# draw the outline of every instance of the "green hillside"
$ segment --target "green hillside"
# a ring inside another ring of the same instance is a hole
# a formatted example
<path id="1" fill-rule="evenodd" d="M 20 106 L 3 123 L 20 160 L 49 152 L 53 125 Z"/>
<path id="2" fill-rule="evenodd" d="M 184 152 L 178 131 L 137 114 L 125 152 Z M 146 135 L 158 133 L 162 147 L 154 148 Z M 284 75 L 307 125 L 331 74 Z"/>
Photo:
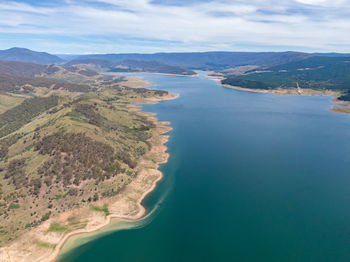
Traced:
<path id="1" fill-rule="evenodd" d="M 347 93 L 350 88 L 350 57 L 336 57 L 316 56 L 300 61 L 287 63 L 282 65 L 271 67 L 263 71 L 251 71 L 241 76 L 227 76 L 221 83 L 235 86 L 239 86 L 247 88 L 258 89 L 294 88 L 296 88 L 297 83 L 303 88 L 319 90 L 339 90 Z"/>
<path id="2" fill-rule="evenodd" d="M 150 139 L 154 137 L 157 122 L 136 108 L 133 104 L 152 99 L 159 99 L 169 93 L 165 91 L 132 87 L 140 84 L 139 80 L 121 77 L 105 76 L 78 67 L 38 66 L 26 63 L 13 62 L 4 67 L 6 72 L 2 74 L 0 62 L 0 224 L 0 247 L 52 217 L 76 208 L 96 205 L 96 200 L 105 201 L 111 200 L 137 176 L 139 162 L 150 150 L 152 145 Z M 76 229 L 75 225 L 69 225 L 63 231 Z M 79 221 L 79 227 L 85 227 L 84 221 Z M 54 223 L 49 230 L 58 230 Z M 35 76 L 29 78 L 35 68 Z"/>

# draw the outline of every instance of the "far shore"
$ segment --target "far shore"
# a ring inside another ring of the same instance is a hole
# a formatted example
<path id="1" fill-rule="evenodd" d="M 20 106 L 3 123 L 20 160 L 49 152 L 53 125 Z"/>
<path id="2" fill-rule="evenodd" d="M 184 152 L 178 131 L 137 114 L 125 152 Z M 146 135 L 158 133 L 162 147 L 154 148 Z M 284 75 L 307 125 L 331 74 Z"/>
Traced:
<path id="1" fill-rule="evenodd" d="M 330 110 L 337 113 L 350 113 L 350 103 L 345 101 L 341 101 L 336 98 L 340 96 L 340 91 L 324 90 L 304 89 L 299 87 L 294 89 L 286 89 L 280 88 L 271 90 L 259 89 L 255 89 L 245 88 L 237 86 L 233 86 L 221 83 L 224 77 L 216 76 L 209 76 L 208 74 L 208 78 L 209 78 L 220 83 L 220 85 L 228 88 L 238 90 L 250 92 L 261 93 L 269 93 L 277 95 L 292 95 L 315 96 L 331 96 L 334 98 L 332 102 L 339 105 L 333 105 Z"/>
<path id="2" fill-rule="evenodd" d="M 107 74 L 120 75 L 137 74 L 148 74 L 165 75 L 176 76 L 191 77 L 198 76 L 198 74 L 189 75 L 179 74 L 163 73 L 151 72 L 147 72 L 143 71 L 141 72 L 103 72 L 103 74 Z"/>

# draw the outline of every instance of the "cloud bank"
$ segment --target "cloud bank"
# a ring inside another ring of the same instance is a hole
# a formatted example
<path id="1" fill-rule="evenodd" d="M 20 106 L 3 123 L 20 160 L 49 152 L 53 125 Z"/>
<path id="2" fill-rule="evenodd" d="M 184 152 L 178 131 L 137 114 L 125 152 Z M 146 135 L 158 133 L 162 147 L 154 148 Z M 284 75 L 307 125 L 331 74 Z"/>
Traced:
<path id="1" fill-rule="evenodd" d="M 350 52 L 350 0 L 288 0 L 284 1 L 270 0 L 253 0 L 249 1 L 233 0 L 214 1 L 176 0 L 153 1 L 149 0 L 69 0 L 41 1 L 24 0 L 20 1 L 0 1 L 0 48 L 7 48 L 15 45 L 63 53 L 112 52 L 146 52 L 169 51 L 205 51 L 210 50 L 267 51 L 276 50 L 327 51 Z"/>

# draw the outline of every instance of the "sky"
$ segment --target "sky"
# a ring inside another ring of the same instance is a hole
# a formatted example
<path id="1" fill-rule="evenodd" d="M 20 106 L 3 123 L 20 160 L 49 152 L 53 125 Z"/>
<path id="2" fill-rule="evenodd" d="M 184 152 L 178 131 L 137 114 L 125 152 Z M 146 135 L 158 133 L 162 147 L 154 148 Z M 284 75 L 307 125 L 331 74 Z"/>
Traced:
<path id="1" fill-rule="evenodd" d="M 58 54 L 118 53 L 190 52 L 197 51 L 278 51 L 337 52 L 350 53 L 350 0 L 174 0 L 27 0 L 14 1 L 0 0 L 0 49 L 15 47 L 23 47 Z"/>

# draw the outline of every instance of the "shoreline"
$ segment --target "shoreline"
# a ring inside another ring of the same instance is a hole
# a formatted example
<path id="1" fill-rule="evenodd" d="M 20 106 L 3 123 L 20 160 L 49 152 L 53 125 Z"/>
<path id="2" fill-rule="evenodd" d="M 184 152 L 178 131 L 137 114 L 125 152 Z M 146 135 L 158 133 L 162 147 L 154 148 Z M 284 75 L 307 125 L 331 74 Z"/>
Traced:
<path id="1" fill-rule="evenodd" d="M 111 214 L 106 217 L 107 221 L 93 229 L 89 230 L 81 230 L 73 231 L 65 235 L 61 242 L 56 246 L 55 250 L 52 254 L 45 262 L 54 262 L 59 257 L 64 246 L 71 237 L 83 234 L 90 233 L 98 232 L 99 231 L 110 224 L 111 223 L 113 219 L 119 219 L 127 221 L 136 221 L 140 219 L 146 214 L 146 210 L 144 206 L 142 204 L 143 200 L 151 193 L 153 192 L 157 185 L 157 183 L 163 179 L 163 174 L 161 171 L 160 174 L 156 180 L 153 183 L 152 187 L 148 190 L 143 193 L 141 197 L 138 201 L 137 204 L 140 210 L 139 211 L 134 217 L 132 216 L 115 215 Z M 158 165 L 163 164 L 167 162 L 170 155 L 167 156 L 166 162 L 162 163 L 157 163 Z"/>
<path id="2" fill-rule="evenodd" d="M 341 113 L 350 114 L 350 102 L 342 101 L 336 98 L 340 96 L 340 91 L 324 90 L 303 89 L 299 87 L 294 89 L 276 89 L 272 90 L 256 89 L 245 88 L 237 86 L 233 86 L 220 83 L 225 77 L 211 76 L 207 75 L 208 78 L 217 82 L 222 86 L 228 88 L 242 91 L 258 93 L 268 93 L 276 95 L 291 95 L 314 96 L 329 96 L 333 97 L 332 102 L 337 105 L 331 105 L 329 110 L 336 113 Z"/>
<path id="3" fill-rule="evenodd" d="M 156 162 L 156 169 L 159 175 L 153 182 L 151 187 L 147 190 L 143 192 L 137 203 L 139 210 L 135 215 L 121 215 L 111 214 L 106 217 L 107 221 L 104 223 L 90 230 L 81 230 L 73 231 L 67 234 L 55 248 L 55 250 L 49 258 L 44 262 L 54 262 L 59 257 L 64 246 L 71 237 L 83 234 L 97 232 L 107 226 L 111 223 L 113 219 L 120 219 L 126 221 L 136 221 L 144 217 L 146 213 L 146 208 L 141 204 L 147 196 L 154 191 L 159 181 L 161 181 L 164 177 L 163 173 L 158 170 L 160 165 L 167 163 L 170 156 L 170 154 L 166 152 L 167 148 L 165 145 L 169 140 L 169 136 L 164 136 L 163 134 L 167 133 L 173 129 L 168 126 L 172 123 L 168 122 L 160 122 L 156 119 L 158 127 L 166 127 L 164 131 L 157 134 L 165 138 L 161 146 L 164 146 L 165 160 Z M 159 102 L 164 101 L 170 100 L 178 98 L 178 95 L 173 96 L 170 92 L 169 95 L 161 99 L 148 99 L 150 103 L 154 103 L 155 104 Z M 151 147 L 154 148 L 154 146 Z"/>
<path id="4" fill-rule="evenodd" d="M 130 106 L 155 122 L 156 126 L 151 141 L 152 145 L 151 149 L 140 161 L 137 168 L 139 174 L 117 195 L 113 199 L 101 200 L 96 203 L 97 206 L 103 202 L 110 202 L 108 206 L 111 214 L 104 216 L 101 212 L 91 211 L 91 206 L 84 207 L 68 211 L 46 221 L 37 228 L 27 233 L 11 244 L 0 249 L 0 261 L 43 262 L 53 262 L 57 260 L 67 242 L 71 237 L 100 231 L 111 223 L 115 219 L 119 219 L 122 221 L 137 221 L 144 217 L 147 210 L 142 204 L 144 200 L 156 187 L 159 181 L 163 179 L 163 173 L 159 170 L 159 166 L 167 162 L 170 156 L 165 145 L 169 139 L 169 135 L 164 135 L 173 129 L 169 126 L 170 122 L 159 121 L 152 113 L 142 111 L 141 106 L 134 103 Z M 60 220 L 64 217 L 65 220 L 78 213 L 87 213 L 87 217 L 84 217 L 88 222 L 84 228 L 74 230 L 65 234 L 56 232 L 47 232 L 50 224 Z M 179 96 L 171 93 L 161 98 L 151 98 L 140 102 L 140 104 L 154 104 L 163 101 L 175 99 Z M 49 242 L 50 247 L 39 247 L 34 244 L 43 242 Z M 130 203 L 130 198 L 134 201 Z"/>

